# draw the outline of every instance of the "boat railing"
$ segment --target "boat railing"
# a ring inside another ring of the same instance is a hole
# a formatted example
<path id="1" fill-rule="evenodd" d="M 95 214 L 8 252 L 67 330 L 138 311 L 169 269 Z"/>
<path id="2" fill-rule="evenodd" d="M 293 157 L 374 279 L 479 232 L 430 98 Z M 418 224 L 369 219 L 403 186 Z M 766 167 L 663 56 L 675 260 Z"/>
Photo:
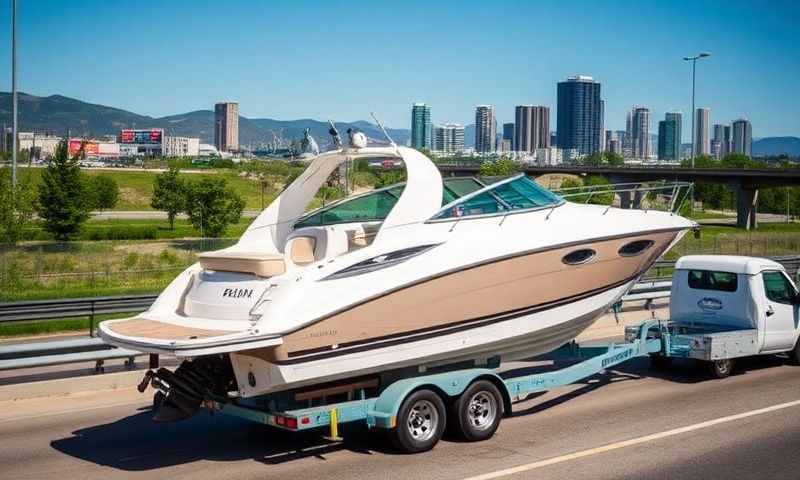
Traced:
<path id="1" fill-rule="evenodd" d="M 680 212 L 690 201 L 694 183 L 675 181 L 649 181 L 647 182 L 636 182 L 609 184 L 586 185 L 556 189 L 552 191 L 565 200 L 576 203 L 580 203 L 606 205 L 610 208 L 615 207 L 665 211 L 676 213 Z"/>

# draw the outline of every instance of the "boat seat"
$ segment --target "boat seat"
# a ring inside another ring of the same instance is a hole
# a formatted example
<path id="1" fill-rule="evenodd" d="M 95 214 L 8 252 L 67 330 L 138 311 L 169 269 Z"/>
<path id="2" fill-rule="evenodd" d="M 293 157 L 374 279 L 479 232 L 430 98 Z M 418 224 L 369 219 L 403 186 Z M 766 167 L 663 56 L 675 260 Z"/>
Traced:
<path id="1" fill-rule="evenodd" d="M 248 273 L 263 277 L 270 277 L 280 275 L 285 273 L 286 267 L 283 255 L 270 253 L 265 253 L 245 252 L 227 249 L 202 253 L 199 256 L 200 263 L 203 269 L 207 270 Z"/>
<path id="2" fill-rule="evenodd" d="M 332 258 L 348 252 L 348 238 L 347 233 L 332 226 L 323 227 L 307 227 L 296 230 L 289 235 L 284 250 L 287 262 L 301 267 L 326 258 Z"/>

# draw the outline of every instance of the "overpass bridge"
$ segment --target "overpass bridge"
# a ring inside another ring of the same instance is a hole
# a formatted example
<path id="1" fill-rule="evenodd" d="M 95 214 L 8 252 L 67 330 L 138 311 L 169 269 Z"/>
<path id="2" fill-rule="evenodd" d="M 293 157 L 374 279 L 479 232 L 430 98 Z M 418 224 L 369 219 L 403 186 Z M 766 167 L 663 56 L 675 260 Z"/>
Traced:
<path id="1" fill-rule="evenodd" d="M 611 183 L 634 183 L 660 180 L 727 184 L 737 195 L 737 226 L 748 229 L 757 227 L 756 215 L 759 188 L 789 186 L 800 186 L 800 169 L 710 169 L 650 166 L 596 167 L 573 165 L 562 165 L 560 166 L 526 166 L 524 170 L 526 174 L 535 177 L 547 174 L 602 175 L 608 178 Z M 443 176 L 466 176 L 478 174 L 479 165 L 472 163 L 470 164 L 439 164 L 439 168 Z"/>

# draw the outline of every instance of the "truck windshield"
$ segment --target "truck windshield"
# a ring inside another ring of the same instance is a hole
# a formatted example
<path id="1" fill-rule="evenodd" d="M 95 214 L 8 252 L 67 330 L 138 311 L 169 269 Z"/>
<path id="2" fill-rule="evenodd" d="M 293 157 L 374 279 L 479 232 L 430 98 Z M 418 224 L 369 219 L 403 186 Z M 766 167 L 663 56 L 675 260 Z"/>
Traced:
<path id="1" fill-rule="evenodd" d="M 698 270 L 690 270 L 688 276 L 688 283 L 690 288 L 696 289 L 731 292 L 735 292 L 738 286 L 737 275 L 729 272 Z"/>

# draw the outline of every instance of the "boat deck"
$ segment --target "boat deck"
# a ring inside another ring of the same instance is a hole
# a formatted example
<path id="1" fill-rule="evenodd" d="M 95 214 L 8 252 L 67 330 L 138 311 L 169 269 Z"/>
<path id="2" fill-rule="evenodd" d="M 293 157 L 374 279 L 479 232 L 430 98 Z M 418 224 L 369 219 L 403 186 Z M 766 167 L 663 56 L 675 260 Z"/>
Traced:
<path id="1" fill-rule="evenodd" d="M 192 339 L 208 338 L 226 335 L 236 333 L 235 331 L 213 330 L 189 327 L 153 320 L 142 318 L 134 318 L 132 319 L 110 323 L 107 328 L 117 334 L 129 337 L 145 338 L 162 340 L 181 339 L 181 340 Z"/>

